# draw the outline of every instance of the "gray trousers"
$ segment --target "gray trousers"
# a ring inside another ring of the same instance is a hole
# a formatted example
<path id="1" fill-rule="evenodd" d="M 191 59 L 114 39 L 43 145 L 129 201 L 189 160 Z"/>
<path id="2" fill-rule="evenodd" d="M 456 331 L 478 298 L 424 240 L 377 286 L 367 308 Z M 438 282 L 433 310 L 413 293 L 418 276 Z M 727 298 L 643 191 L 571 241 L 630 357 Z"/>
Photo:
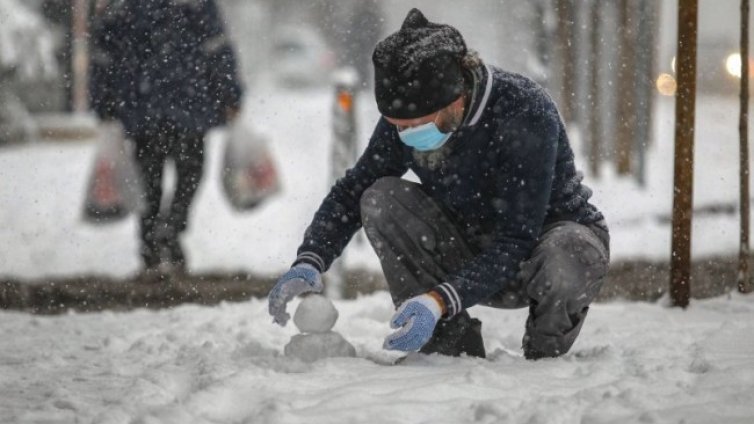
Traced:
<path id="1" fill-rule="evenodd" d="M 566 353 L 575 340 L 582 326 L 590 304 L 601 288 L 609 263 L 609 236 L 604 221 L 588 226 L 568 221 L 561 221 L 545 227 L 530 257 L 522 263 L 520 272 L 516 281 L 501 281 L 501 290 L 480 304 L 498 308 L 530 308 L 523 343 L 524 352 L 527 358 L 555 357 Z M 424 193 L 420 185 L 395 177 L 386 177 L 379 180 L 365 192 L 361 199 L 362 223 L 368 238 L 380 260 L 394 302 L 397 306 L 408 298 L 424 293 L 446 280 L 447 276 L 458 271 L 483 248 L 479 242 L 469 243 L 437 202 Z"/>

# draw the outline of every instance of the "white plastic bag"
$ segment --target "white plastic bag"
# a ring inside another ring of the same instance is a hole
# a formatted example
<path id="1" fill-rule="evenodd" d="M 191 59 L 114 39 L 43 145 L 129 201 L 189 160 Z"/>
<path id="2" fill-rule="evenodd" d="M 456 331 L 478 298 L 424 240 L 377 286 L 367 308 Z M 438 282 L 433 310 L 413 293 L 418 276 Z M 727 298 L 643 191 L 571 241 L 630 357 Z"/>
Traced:
<path id="1" fill-rule="evenodd" d="M 84 211 L 84 219 L 93 223 L 102 223 L 113 222 L 124 218 L 130 213 L 138 213 L 143 206 L 143 201 L 141 179 L 136 167 L 134 155 L 134 147 L 130 141 L 126 139 L 122 126 L 117 120 L 100 123 L 98 145 L 88 183 Z"/>
<path id="2" fill-rule="evenodd" d="M 281 189 L 277 170 L 267 143 L 267 139 L 252 130 L 248 125 L 237 119 L 233 124 L 228 126 L 223 163 L 223 171 L 222 180 L 223 190 L 230 204 L 237 210 L 250 210 Z"/>

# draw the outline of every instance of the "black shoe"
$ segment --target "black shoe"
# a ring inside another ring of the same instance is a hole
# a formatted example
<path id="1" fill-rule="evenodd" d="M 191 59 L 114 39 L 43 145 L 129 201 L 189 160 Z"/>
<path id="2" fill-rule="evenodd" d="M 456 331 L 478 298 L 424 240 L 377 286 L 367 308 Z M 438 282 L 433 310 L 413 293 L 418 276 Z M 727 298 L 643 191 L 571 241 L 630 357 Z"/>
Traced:
<path id="1" fill-rule="evenodd" d="M 161 247 L 163 260 L 166 264 L 173 268 L 185 269 L 186 259 L 179 239 L 182 232 L 181 228 L 175 224 L 169 216 L 160 216 L 159 223 L 156 233 L 156 239 Z"/>
<path id="2" fill-rule="evenodd" d="M 180 243 L 177 237 L 172 237 L 166 241 L 165 245 L 167 253 L 167 261 L 171 266 L 176 267 L 185 268 L 186 261 L 184 253 Z"/>
<path id="3" fill-rule="evenodd" d="M 145 272 L 151 270 L 156 270 L 159 266 L 161 262 L 160 247 L 154 243 L 150 241 L 145 241 L 142 245 L 140 252 Z"/>
<path id="4" fill-rule="evenodd" d="M 575 341 L 583 325 L 584 320 L 589 308 L 585 306 L 579 314 L 575 316 L 571 316 L 571 321 L 575 323 L 574 327 L 563 335 L 549 335 L 538 332 L 534 325 L 534 321 L 531 313 L 526 324 L 526 331 L 523 340 L 522 347 L 526 360 L 537 360 L 547 358 L 556 358 L 568 352 Z"/>
<path id="5" fill-rule="evenodd" d="M 430 341 L 421 348 L 420 352 L 426 354 L 436 353 L 444 355 L 457 357 L 464 353 L 468 356 L 481 358 L 485 358 L 486 356 L 481 330 L 481 323 L 478 319 L 472 318 L 465 311 L 448 320 L 440 320 L 437 325 Z"/>

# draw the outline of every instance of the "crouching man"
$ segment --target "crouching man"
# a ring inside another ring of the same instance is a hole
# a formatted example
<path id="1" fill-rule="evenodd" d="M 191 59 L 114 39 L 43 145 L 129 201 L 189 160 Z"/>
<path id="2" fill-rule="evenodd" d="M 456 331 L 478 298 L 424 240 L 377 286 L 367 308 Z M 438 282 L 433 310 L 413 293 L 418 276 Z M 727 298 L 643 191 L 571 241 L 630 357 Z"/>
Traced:
<path id="1" fill-rule="evenodd" d="M 473 51 L 468 50 L 460 33 L 451 26 L 429 22 L 418 9 L 411 10 L 399 30 L 380 42 L 373 53 L 376 101 L 381 115 L 367 148 L 354 167 L 330 189 L 307 231 L 292 268 L 279 279 L 269 296 L 269 312 L 281 326 L 287 322 L 286 304 L 297 295 L 323 290 L 320 276 L 341 253 L 356 230 L 362 225 L 379 258 L 397 311 L 389 324 L 396 330 L 385 339 L 385 349 L 485 357 L 480 321 L 470 317 L 466 310 L 475 304 L 499 308 L 530 308 L 522 347 L 526 358 L 556 357 L 568 351 L 578 335 L 593 299 L 600 289 L 609 263 L 609 235 L 603 216 L 588 200 L 592 194 L 575 169 L 574 156 L 556 106 L 542 88 L 527 78 L 484 64 Z M 399 178 L 409 170 L 415 172 L 420 184 Z"/>

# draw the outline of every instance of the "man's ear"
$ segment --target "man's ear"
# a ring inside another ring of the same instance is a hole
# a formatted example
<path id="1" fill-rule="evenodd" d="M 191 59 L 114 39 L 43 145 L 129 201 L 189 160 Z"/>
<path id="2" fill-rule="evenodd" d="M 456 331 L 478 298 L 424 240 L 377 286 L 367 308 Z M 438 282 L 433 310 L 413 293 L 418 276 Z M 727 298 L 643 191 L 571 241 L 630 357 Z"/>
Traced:
<path id="1" fill-rule="evenodd" d="M 462 124 L 464 116 L 464 107 L 465 103 L 462 95 L 441 112 L 442 128 L 439 128 L 444 132 L 455 131 Z"/>

